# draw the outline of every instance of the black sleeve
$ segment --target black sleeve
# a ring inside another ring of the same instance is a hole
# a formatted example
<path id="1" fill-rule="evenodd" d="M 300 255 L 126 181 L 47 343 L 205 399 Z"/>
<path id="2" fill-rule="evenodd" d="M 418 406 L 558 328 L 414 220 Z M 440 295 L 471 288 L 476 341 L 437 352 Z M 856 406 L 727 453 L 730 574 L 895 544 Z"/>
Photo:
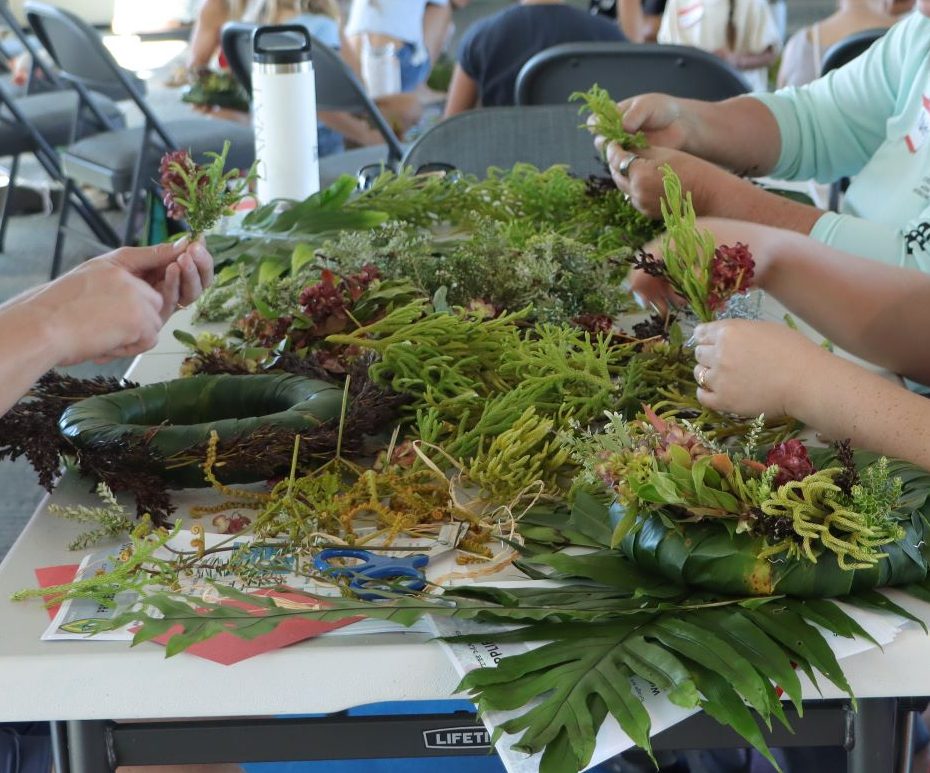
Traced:
<path id="1" fill-rule="evenodd" d="M 663 14 L 666 6 L 666 0 L 643 0 L 643 9 L 645 14 L 659 16 Z"/>
<path id="2" fill-rule="evenodd" d="M 457 60 L 462 69 L 470 78 L 477 79 L 481 67 L 481 46 L 480 42 L 481 38 L 480 32 L 482 25 L 479 23 L 468 29 L 463 36 L 459 44 Z"/>

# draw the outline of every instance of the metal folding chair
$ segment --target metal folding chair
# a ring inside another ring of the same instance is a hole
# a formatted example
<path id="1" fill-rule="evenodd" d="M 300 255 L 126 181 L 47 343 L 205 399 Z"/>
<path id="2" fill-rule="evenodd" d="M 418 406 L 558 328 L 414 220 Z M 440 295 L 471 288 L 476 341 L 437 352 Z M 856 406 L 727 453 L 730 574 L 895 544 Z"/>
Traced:
<path id="1" fill-rule="evenodd" d="M 109 130 L 71 144 L 61 152 L 62 168 L 66 177 L 66 197 L 59 222 L 53 270 L 58 268 L 70 207 L 70 193 L 81 184 L 89 184 L 111 194 L 129 194 L 126 228 L 120 242 L 132 243 L 145 191 L 156 189 L 157 166 L 161 155 L 169 150 L 188 149 L 197 158 L 208 152 L 220 152 L 226 139 L 232 141 L 228 164 L 233 167 L 248 168 L 254 157 L 254 140 L 251 128 L 234 122 L 203 118 L 164 122 L 159 119 L 146 101 L 139 81 L 122 69 L 103 45 L 99 33 L 74 14 L 43 3 L 27 2 L 25 6 L 29 23 L 55 63 L 60 77 L 79 94 L 83 104 L 105 123 L 105 117 L 94 108 L 91 91 L 131 100 L 143 114 L 144 126 L 126 130 L 113 125 Z"/>
<path id="2" fill-rule="evenodd" d="M 586 90 L 596 83 L 608 90 L 613 98 L 619 100 L 649 92 L 661 92 L 680 97 L 716 101 L 746 93 L 751 89 L 741 73 L 718 57 L 699 49 L 685 46 L 615 42 L 580 42 L 559 45 L 543 50 L 527 61 L 518 75 L 515 92 L 515 105 L 536 105 L 565 103 L 573 92 Z"/>
<path id="3" fill-rule="evenodd" d="M 0 211 L 0 250 L 3 250 L 22 154 L 32 153 L 52 180 L 64 183 L 60 160 L 55 148 L 115 125 L 122 125 L 124 117 L 112 100 L 97 94 L 90 95 L 95 108 L 107 118 L 107 124 L 103 124 L 90 111 L 83 109 L 79 95 L 61 82 L 56 73 L 45 65 L 35 44 L 23 31 L 6 0 L 0 0 L 0 19 L 18 39 L 23 50 L 31 56 L 32 64 L 24 95 L 18 95 L 6 84 L 0 81 L 0 155 L 11 156 L 8 187 Z M 71 203 L 97 239 L 107 240 L 113 237 L 113 230 L 78 189 L 70 193 Z M 32 92 L 40 86 L 40 93 Z"/>
<path id="4" fill-rule="evenodd" d="M 520 107 L 501 107 L 473 110 L 455 115 L 433 126 L 415 141 L 404 156 L 403 165 L 417 169 L 430 164 L 449 165 L 465 173 L 485 176 L 489 167 L 507 168 L 518 162 L 530 163 L 543 169 L 555 164 L 565 164 L 578 176 L 604 173 L 604 166 L 597 154 L 590 133 L 580 126 L 577 106 L 563 103 L 559 105 Z"/>

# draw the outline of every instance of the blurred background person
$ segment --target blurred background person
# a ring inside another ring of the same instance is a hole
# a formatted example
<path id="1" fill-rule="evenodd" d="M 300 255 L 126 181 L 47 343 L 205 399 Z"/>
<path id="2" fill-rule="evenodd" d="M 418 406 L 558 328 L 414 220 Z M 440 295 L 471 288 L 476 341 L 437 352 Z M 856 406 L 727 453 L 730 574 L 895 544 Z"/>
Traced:
<path id="1" fill-rule="evenodd" d="M 517 4 L 478 21 L 466 31 L 460 43 L 445 110 L 446 117 L 480 106 L 484 107 L 513 105 L 516 77 L 526 61 L 541 50 L 558 44 L 582 41 L 622 41 L 624 37 L 615 23 L 599 16 L 593 16 L 580 9 L 566 5 L 562 0 L 523 0 Z"/>
<path id="2" fill-rule="evenodd" d="M 591 0 L 590 5 L 590 13 L 605 16 L 612 19 L 616 19 L 625 38 L 631 42 L 655 42 L 666 4 L 666 0 Z"/>
<path id="3" fill-rule="evenodd" d="M 694 46 L 714 53 L 741 71 L 754 91 L 768 91 L 768 69 L 776 61 L 782 47 L 782 38 L 774 16 L 767 0 L 668 0 L 658 34 L 658 42 Z"/>
<path id="4" fill-rule="evenodd" d="M 836 12 L 825 19 L 800 29 L 792 35 L 785 46 L 777 78 L 778 87 L 803 85 L 820 77 L 824 53 L 837 43 L 855 33 L 866 30 L 889 27 L 898 20 L 891 12 L 892 0 L 838 0 Z"/>

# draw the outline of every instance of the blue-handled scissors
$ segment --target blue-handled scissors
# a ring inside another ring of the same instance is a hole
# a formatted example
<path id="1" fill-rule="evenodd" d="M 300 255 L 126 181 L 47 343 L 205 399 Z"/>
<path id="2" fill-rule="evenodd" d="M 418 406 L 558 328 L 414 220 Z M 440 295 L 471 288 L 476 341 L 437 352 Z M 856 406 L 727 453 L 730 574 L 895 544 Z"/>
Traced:
<path id="1" fill-rule="evenodd" d="M 362 600 L 374 600 L 384 598 L 384 593 L 379 591 L 402 592 L 406 590 L 412 592 L 422 591 L 426 584 L 426 578 L 422 568 L 428 564 L 429 558 L 426 554 L 417 554 L 400 557 L 376 555 L 364 549 L 348 548 L 325 548 L 314 558 L 314 565 L 317 570 L 331 577 L 351 577 L 349 588 Z M 360 562 L 348 565 L 333 565 L 333 559 L 355 558 Z M 398 583 L 378 583 L 377 580 L 405 580 Z"/>

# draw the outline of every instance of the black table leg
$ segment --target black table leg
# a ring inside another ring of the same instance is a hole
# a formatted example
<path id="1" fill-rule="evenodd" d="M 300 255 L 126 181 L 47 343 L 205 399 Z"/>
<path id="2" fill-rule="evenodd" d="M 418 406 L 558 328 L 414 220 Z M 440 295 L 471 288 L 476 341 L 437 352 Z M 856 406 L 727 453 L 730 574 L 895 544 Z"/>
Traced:
<path id="1" fill-rule="evenodd" d="M 857 710 L 854 715 L 854 744 L 848 752 L 848 773 L 895 773 L 897 758 L 895 745 L 898 704 L 896 698 L 873 698 L 859 700 Z"/>
<path id="2" fill-rule="evenodd" d="M 53 762 L 54 768 L 56 773 L 71 773 L 68 754 L 67 731 L 67 726 L 65 722 L 61 721 L 50 721 Z"/>
<path id="3" fill-rule="evenodd" d="M 112 773 L 114 767 L 108 741 L 108 729 L 111 723 L 106 721 L 82 720 L 82 721 L 67 721 L 67 757 L 70 767 L 70 773 Z"/>

